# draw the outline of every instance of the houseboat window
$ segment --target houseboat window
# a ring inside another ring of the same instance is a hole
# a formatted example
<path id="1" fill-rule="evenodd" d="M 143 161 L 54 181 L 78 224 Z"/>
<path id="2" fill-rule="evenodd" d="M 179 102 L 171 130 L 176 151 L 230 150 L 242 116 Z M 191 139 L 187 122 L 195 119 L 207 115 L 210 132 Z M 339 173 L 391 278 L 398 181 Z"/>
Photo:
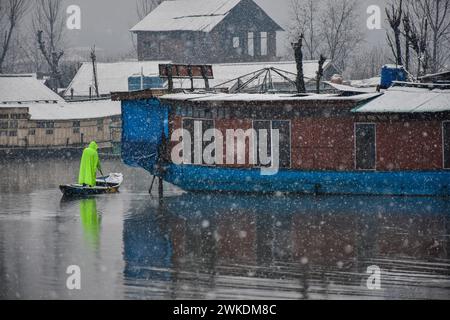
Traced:
<path id="1" fill-rule="evenodd" d="M 27 119 L 27 114 L 12 114 L 11 117 L 11 119 Z"/>
<path id="2" fill-rule="evenodd" d="M 9 126 L 8 121 L 4 121 L 0 122 L 0 129 L 8 129 Z"/>
<path id="3" fill-rule="evenodd" d="M 194 139 L 195 135 L 194 128 L 194 123 L 196 122 L 200 122 L 202 127 L 202 131 L 201 134 L 203 138 L 205 132 L 209 129 L 214 129 L 214 120 L 210 120 L 188 119 L 183 119 L 183 129 L 188 131 L 190 133 L 191 139 L 191 161 L 190 161 L 193 165 L 195 162 L 194 153 L 195 143 Z M 202 143 L 201 164 L 206 164 L 203 160 L 203 150 L 212 142 L 208 141 L 203 141 Z"/>
<path id="4" fill-rule="evenodd" d="M 374 124 L 360 123 L 355 125 L 355 163 L 356 169 L 361 170 L 374 170 L 376 167 L 376 125 Z"/>
<path id="5" fill-rule="evenodd" d="M 73 123 L 73 127 L 80 127 L 80 121 L 74 121 Z"/>
<path id="6" fill-rule="evenodd" d="M 0 114 L 0 119 L 8 119 L 9 117 L 9 115 L 7 114 Z"/>
<path id="7" fill-rule="evenodd" d="M 35 129 L 30 129 L 28 133 L 28 135 L 35 135 L 36 132 Z"/>
<path id="8" fill-rule="evenodd" d="M 262 56 L 266 56 L 267 54 L 267 40 L 268 42 L 267 36 L 267 32 L 262 32 L 260 33 L 261 43 L 261 54 Z"/>
<path id="9" fill-rule="evenodd" d="M 249 32 L 248 35 L 248 55 L 253 56 L 254 56 L 254 34 L 253 32 Z"/>
<path id="10" fill-rule="evenodd" d="M 100 133 L 101 132 L 103 131 L 103 126 L 98 126 L 97 129 Z"/>
<path id="11" fill-rule="evenodd" d="M 233 37 L 233 48 L 239 48 L 240 44 L 240 40 L 239 37 Z"/>
<path id="12" fill-rule="evenodd" d="M 290 121 L 272 121 L 272 129 L 279 129 L 279 164 L 280 168 L 289 168 L 291 165 L 291 138 Z"/>
<path id="13" fill-rule="evenodd" d="M 8 135 L 8 131 L 2 130 L 0 132 L 0 136 L 7 136 Z"/>
<path id="14" fill-rule="evenodd" d="M 448 121 L 443 123 L 443 138 L 444 158 L 444 168 L 446 169 L 450 169 L 450 122 Z"/>
<path id="15" fill-rule="evenodd" d="M 272 128 L 272 130 L 277 129 L 279 133 L 279 168 L 289 168 L 291 165 L 291 134 L 290 121 L 276 120 L 278 121 L 261 120 L 253 121 L 253 127 L 258 135 L 258 144 L 261 143 L 261 138 L 259 130 L 264 129 L 269 133 Z M 271 157 L 272 139 L 271 134 L 267 134 L 267 156 Z M 263 165 L 258 151 L 258 158 L 257 165 L 259 166 Z"/>
<path id="16" fill-rule="evenodd" d="M 16 137 L 17 135 L 17 131 L 9 131 L 9 136 L 12 137 Z"/>
<path id="17" fill-rule="evenodd" d="M 46 134 L 48 135 L 52 135 L 54 132 L 54 130 L 50 129 L 48 130 L 46 130 Z"/>
<path id="18" fill-rule="evenodd" d="M 73 128 L 73 134 L 79 134 L 80 132 L 80 128 Z"/>
<path id="19" fill-rule="evenodd" d="M 9 127 L 14 129 L 18 128 L 18 121 L 16 120 L 12 121 L 10 121 L 9 126 Z"/>
<path id="20" fill-rule="evenodd" d="M 264 161 L 262 161 L 259 148 L 261 148 L 262 143 L 264 143 L 263 138 L 264 137 L 260 134 L 260 130 L 264 130 L 268 133 L 266 134 L 267 140 L 266 142 L 267 146 L 267 157 L 271 157 L 271 136 L 270 138 L 271 121 L 269 120 L 263 120 L 259 121 L 253 121 L 253 128 L 256 132 L 258 139 L 257 165 L 259 166 L 266 165 L 266 166 L 270 166 L 270 164 L 264 164 Z"/>

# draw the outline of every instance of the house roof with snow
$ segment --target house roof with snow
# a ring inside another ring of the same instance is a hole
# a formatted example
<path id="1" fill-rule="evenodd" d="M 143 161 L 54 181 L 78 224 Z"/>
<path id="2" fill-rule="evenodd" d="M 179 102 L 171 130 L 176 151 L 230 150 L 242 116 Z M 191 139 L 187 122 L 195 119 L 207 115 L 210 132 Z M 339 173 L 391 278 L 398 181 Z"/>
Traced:
<path id="1" fill-rule="evenodd" d="M 121 107 L 120 102 L 113 101 L 109 100 L 97 100 L 74 102 L 64 102 L 66 101 L 47 103 L 43 102 L 15 103 L 11 103 L 4 105 L 0 104 L 0 108 L 4 107 L 11 108 L 28 108 L 28 112 L 30 115 L 30 120 L 47 120 L 51 121 L 74 120 L 93 119 L 102 118 L 119 115 L 121 114 Z"/>
<path id="2" fill-rule="evenodd" d="M 354 112 L 361 113 L 430 113 L 450 111 L 450 86 L 432 84 L 428 85 L 397 83 L 396 84 L 379 97 L 358 108 L 355 109 Z"/>
<path id="3" fill-rule="evenodd" d="M 102 118 L 121 114 L 121 108 L 119 102 L 108 100 L 97 100 L 78 102 L 67 102 L 55 93 L 34 76 L 30 75 L 0 75 L 0 108 L 28 108 L 31 120 L 74 120 Z"/>
<path id="4" fill-rule="evenodd" d="M 209 32 L 219 25 L 242 0 L 178 0 L 174 1 L 164 1 L 154 10 L 141 21 L 133 27 L 130 31 L 134 32 L 147 31 L 192 31 Z M 272 21 L 280 31 L 284 30 L 278 25 Z"/>
<path id="5" fill-rule="evenodd" d="M 128 77 L 134 75 L 143 73 L 146 76 L 159 76 L 159 64 L 170 63 L 170 61 L 132 61 L 130 62 L 102 63 L 97 63 L 97 76 L 100 95 L 107 95 L 114 91 L 124 91 L 128 89 Z M 89 96 L 89 87 L 93 87 L 94 83 L 92 63 L 88 62 L 84 62 L 72 80 L 64 94 L 65 97 L 70 97 L 72 88 L 74 91 L 74 96 Z"/>
<path id="6" fill-rule="evenodd" d="M 97 64 L 97 70 L 99 86 L 99 93 L 106 96 L 112 92 L 128 91 L 128 77 L 141 73 L 142 68 L 144 76 L 159 76 L 159 70 L 158 65 L 162 63 L 170 63 L 170 61 L 145 61 L 141 62 L 98 63 Z M 209 81 L 211 87 L 217 86 L 220 88 L 229 89 L 235 85 L 235 82 L 224 83 L 226 82 L 270 66 L 296 75 L 296 63 L 293 61 L 281 61 L 277 62 L 263 62 L 212 64 L 213 69 L 214 79 Z M 70 97 L 72 88 L 74 91 L 74 96 L 89 96 L 89 87 L 93 85 L 93 72 L 91 63 L 87 62 L 81 66 L 65 93 L 64 97 Z M 318 60 L 311 60 L 309 61 L 303 61 L 304 76 L 306 82 L 315 79 L 318 68 Z M 174 88 L 190 89 L 191 84 L 189 79 L 174 79 Z M 194 80 L 194 88 L 204 88 L 204 80 Z M 324 70 L 332 69 L 334 67 L 329 59 L 324 65 Z M 292 75 L 292 81 L 296 77 Z"/>
<path id="7" fill-rule="evenodd" d="M 54 101 L 61 102 L 65 100 L 61 97 L 42 83 L 43 82 L 38 80 L 32 75 L 0 75 L 0 103 L 14 103 Z"/>

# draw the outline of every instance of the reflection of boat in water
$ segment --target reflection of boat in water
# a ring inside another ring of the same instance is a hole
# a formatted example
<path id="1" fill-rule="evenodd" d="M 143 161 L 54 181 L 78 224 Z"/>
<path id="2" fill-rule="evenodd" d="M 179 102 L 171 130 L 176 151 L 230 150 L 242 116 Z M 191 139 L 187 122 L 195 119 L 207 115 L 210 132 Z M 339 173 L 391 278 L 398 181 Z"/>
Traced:
<path id="1" fill-rule="evenodd" d="M 110 173 L 109 175 L 102 177 L 98 177 L 96 180 L 96 186 L 92 187 L 78 184 L 60 185 L 59 187 L 64 196 L 68 197 L 71 196 L 85 196 L 102 194 L 109 193 L 117 193 L 123 181 L 123 176 L 119 173 Z"/>
<path id="2" fill-rule="evenodd" d="M 364 197 L 287 197 L 211 194 L 188 194 L 166 198 L 164 208 L 158 208 L 154 202 L 150 202 L 135 215 L 131 215 L 124 221 L 124 259 L 126 264 L 124 273 L 127 281 L 146 281 L 150 279 L 164 283 L 161 288 L 170 286 L 173 296 L 182 296 L 186 285 L 192 290 L 220 291 L 225 299 L 232 297 L 225 294 L 230 281 L 244 290 L 262 290 L 257 283 L 273 281 L 273 291 L 288 292 L 292 286 L 301 291 L 308 287 L 309 293 L 322 294 L 343 290 L 347 286 L 360 294 L 368 294 L 361 285 L 366 276 L 366 267 L 376 264 L 386 272 L 385 287 L 405 287 L 412 282 L 405 281 L 417 277 L 418 286 L 426 284 L 427 280 L 418 276 L 414 272 L 444 277 L 450 276 L 448 260 L 448 240 L 446 236 L 450 227 L 450 202 L 440 198 Z M 204 297 L 205 292 L 197 292 L 198 297 Z"/>

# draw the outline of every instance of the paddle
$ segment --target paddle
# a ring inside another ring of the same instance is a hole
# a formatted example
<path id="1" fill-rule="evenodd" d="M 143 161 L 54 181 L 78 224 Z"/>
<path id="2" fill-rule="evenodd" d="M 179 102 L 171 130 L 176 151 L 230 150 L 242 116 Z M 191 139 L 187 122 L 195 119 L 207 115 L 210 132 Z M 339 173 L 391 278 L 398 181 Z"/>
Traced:
<path id="1" fill-rule="evenodd" d="M 108 184 L 106 180 L 106 178 L 103 173 L 101 169 L 99 169 L 100 172 L 104 180 L 105 184 L 106 187 Z"/>

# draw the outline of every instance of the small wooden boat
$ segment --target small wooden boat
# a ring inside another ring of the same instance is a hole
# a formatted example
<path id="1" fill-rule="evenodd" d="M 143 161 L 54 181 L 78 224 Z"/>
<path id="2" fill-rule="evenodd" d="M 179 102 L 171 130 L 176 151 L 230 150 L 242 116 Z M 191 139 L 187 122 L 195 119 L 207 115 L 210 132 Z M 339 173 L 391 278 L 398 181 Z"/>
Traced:
<path id="1" fill-rule="evenodd" d="M 64 196 L 85 196 L 102 194 L 111 193 L 117 193 L 123 181 L 123 175 L 120 173 L 110 173 L 109 175 L 102 177 L 98 177 L 96 180 L 96 187 L 85 186 L 78 184 L 74 184 L 60 185 L 59 187 Z"/>

